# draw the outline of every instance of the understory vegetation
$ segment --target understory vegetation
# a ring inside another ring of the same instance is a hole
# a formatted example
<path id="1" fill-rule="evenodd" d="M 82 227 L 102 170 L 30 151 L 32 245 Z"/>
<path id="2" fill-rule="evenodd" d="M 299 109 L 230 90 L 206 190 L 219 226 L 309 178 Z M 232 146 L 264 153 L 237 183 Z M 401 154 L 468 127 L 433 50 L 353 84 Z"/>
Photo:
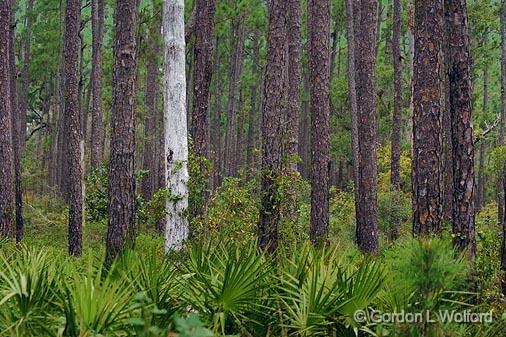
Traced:
<path id="1" fill-rule="evenodd" d="M 363 256 L 354 246 L 354 204 L 352 191 L 332 189 L 330 205 L 331 225 L 328 245 L 318 248 L 312 247 L 307 237 L 309 217 L 309 185 L 302 179 L 297 177 L 297 213 L 296 220 L 282 219 L 281 245 L 276 256 L 260 254 L 256 247 L 256 226 L 259 209 L 258 185 L 254 179 L 245 182 L 239 178 L 227 178 L 213 195 L 203 216 L 191 219 L 192 237 L 185 252 L 166 256 L 163 249 L 163 239 L 155 225 L 164 214 L 163 197 L 145 202 L 138 196 L 138 234 L 135 248 L 106 270 L 103 265 L 105 250 L 103 242 L 107 228 L 107 177 L 102 169 L 89 176 L 87 187 L 87 223 L 83 230 L 83 257 L 78 259 L 66 256 L 66 219 L 63 202 L 56 197 L 31 192 L 26 194 L 26 236 L 20 248 L 7 241 L 0 244 L 0 336 L 356 336 L 501 336 L 506 328 L 505 301 L 501 298 L 498 272 L 500 237 L 495 202 L 485 205 L 477 216 L 477 259 L 473 266 L 452 247 L 450 234 L 428 239 L 412 239 L 410 233 L 409 196 L 392 195 L 381 179 L 388 174 L 386 166 L 379 165 L 380 169 L 379 219 L 383 249 L 378 257 Z M 440 321 L 432 323 L 379 322 L 373 313 L 429 312 L 436 313 L 447 311 L 492 313 L 492 322 L 476 324 Z M 400 238 L 394 242 L 390 239 L 392 219 L 400 219 Z M 355 316 L 360 310 L 368 316 L 363 321 Z"/>

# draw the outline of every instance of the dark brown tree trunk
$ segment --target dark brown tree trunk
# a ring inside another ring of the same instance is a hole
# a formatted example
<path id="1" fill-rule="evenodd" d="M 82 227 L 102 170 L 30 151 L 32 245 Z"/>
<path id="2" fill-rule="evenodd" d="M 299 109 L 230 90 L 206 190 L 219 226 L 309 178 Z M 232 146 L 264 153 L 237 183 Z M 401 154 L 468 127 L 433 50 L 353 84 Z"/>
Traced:
<path id="1" fill-rule="evenodd" d="M 33 13 L 33 8 L 34 0 L 28 0 L 27 4 L 27 8 L 25 26 L 26 26 L 24 39 L 23 44 L 23 66 L 21 83 L 22 83 L 21 93 L 19 103 L 20 117 L 21 121 L 20 126 L 21 128 L 20 141 L 23 148 L 26 137 L 26 133 L 27 115 L 29 95 L 30 73 L 31 38 L 32 33 Z"/>
<path id="2" fill-rule="evenodd" d="M 356 62 L 357 84 L 359 159 L 358 173 L 359 177 L 358 181 L 359 201 L 356 233 L 357 245 L 362 252 L 370 254 L 378 254 L 378 242 L 377 201 L 377 167 L 376 158 L 377 134 L 376 111 L 376 62 L 377 14 L 378 4 L 376 0 L 362 0 L 360 8 L 360 23 L 354 28 L 357 33 L 355 42 L 359 60 Z"/>
<path id="3" fill-rule="evenodd" d="M 284 155 L 287 159 L 288 169 L 292 172 L 297 172 L 297 166 L 298 143 L 299 129 L 299 118 L 301 106 L 301 102 L 300 98 L 301 92 L 301 84 L 302 80 L 301 75 L 301 0 L 288 0 L 288 22 L 287 26 L 288 37 L 288 96 L 286 114 L 287 114 L 285 119 L 286 123 L 285 146 L 286 152 Z"/>
<path id="4" fill-rule="evenodd" d="M 92 67 L 91 74 L 92 100 L 92 115 L 91 138 L 91 167 L 95 168 L 102 162 L 104 149 L 103 138 L 102 95 L 102 53 L 104 17 L 104 0 L 91 0 L 92 8 Z"/>
<path id="5" fill-rule="evenodd" d="M 308 11 L 311 18 L 309 25 L 310 36 L 309 40 L 310 46 L 309 52 L 310 66 L 310 80 L 312 147 L 311 206 L 311 224 L 310 237 L 313 244 L 324 242 L 328 233 L 329 209 L 329 171 L 330 167 L 329 132 L 329 123 L 330 111 L 329 100 L 330 78 L 330 5 L 329 0 L 310 0 L 308 4 Z"/>
<path id="6" fill-rule="evenodd" d="M 254 31 L 253 40 L 253 51 L 252 74 L 254 78 L 253 84 L 251 86 L 251 106 L 249 111 L 248 120 L 247 150 L 247 157 L 246 161 L 248 170 L 251 171 L 253 166 L 255 145 L 255 132 L 257 125 L 256 120 L 258 113 L 257 109 L 258 93 L 259 70 L 260 48 L 260 29 L 256 28 Z"/>
<path id="7" fill-rule="evenodd" d="M 136 57 L 137 52 L 135 35 L 136 31 L 137 12 L 136 0 L 118 0 L 116 4 L 115 17 L 115 36 L 113 78 L 113 95 L 111 125 L 111 137 L 109 183 L 109 220 L 107 238 L 106 265 L 110 264 L 114 259 L 124 251 L 126 242 L 133 246 L 135 235 L 135 180 L 134 176 L 135 152 L 135 117 Z"/>
<path id="8" fill-rule="evenodd" d="M 400 180 L 401 134 L 401 122 L 403 101 L 402 75 L 402 64 L 400 44 L 401 36 L 401 4 L 400 0 L 394 0 L 393 5 L 393 26 L 392 49 L 392 53 L 394 68 L 394 107 L 392 124 L 391 147 L 391 185 L 393 192 L 393 202 L 399 203 Z M 396 240 L 399 234 L 399 219 L 393 215 L 392 222 L 391 239 Z"/>
<path id="9" fill-rule="evenodd" d="M 214 71 L 214 96 L 213 127 L 211 133 L 212 140 L 211 140 L 213 156 L 213 164 L 214 168 L 213 173 L 213 188 L 216 189 L 221 184 L 222 168 L 222 152 L 221 127 L 222 107 L 222 103 L 220 73 L 220 63 L 221 57 L 219 47 L 219 39 L 216 37 L 214 63 L 215 70 Z"/>
<path id="10" fill-rule="evenodd" d="M 11 72 L 9 59 L 10 55 L 9 46 L 10 34 L 11 0 L 5 0 L 0 3 L 0 238 L 6 238 L 12 236 L 13 194 L 13 177 L 12 173 L 13 163 L 12 134 L 12 111 L 10 95 Z"/>
<path id="11" fill-rule="evenodd" d="M 258 226 L 258 240 L 259 248 L 272 253 L 276 250 L 278 242 L 278 224 L 280 217 L 280 207 L 278 179 L 281 162 L 281 138 L 280 129 L 283 110 L 283 96 L 279 94 L 283 91 L 284 85 L 283 71 L 286 66 L 286 56 L 285 47 L 287 39 L 286 25 L 287 13 L 287 5 L 285 0 L 270 0 L 269 23 L 267 45 L 267 58 L 264 87 L 264 101 L 262 109 L 262 176 L 261 180 L 262 192 L 262 201 Z"/>
<path id="12" fill-rule="evenodd" d="M 64 127 L 67 131 L 67 155 L 68 191 L 69 213 L 69 231 L 68 235 L 69 249 L 70 256 L 80 256 L 82 252 L 83 197 L 83 167 L 82 163 L 83 157 L 82 149 L 81 118 L 79 102 L 79 90 L 78 71 L 80 40 L 79 36 L 80 24 L 81 1 L 77 0 L 67 0 L 65 20 L 65 30 L 64 39 L 65 43 L 64 54 L 64 77 L 65 85 L 64 89 L 65 107 Z"/>
<path id="13" fill-rule="evenodd" d="M 441 228 L 442 209 L 441 180 L 442 139 L 441 134 L 441 92 L 439 54 L 441 50 L 442 36 L 442 18 L 443 10 L 441 0 L 417 0 L 415 6 L 415 28 L 414 37 L 415 41 L 413 99 L 413 172 L 412 177 L 413 183 L 413 232 L 415 236 L 439 232 Z"/>
<path id="14" fill-rule="evenodd" d="M 21 142 L 20 138 L 21 132 L 21 125 L 22 121 L 18 107 L 17 83 L 16 78 L 17 70 L 15 56 L 15 30 L 16 26 L 15 11 L 15 0 L 12 0 L 11 17 L 11 27 L 10 31 L 9 48 L 10 75 L 10 87 L 11 109 L 12 113 L 11 117 L 12 131 L 12 140 L 15 190 L 15 217 L 16 221 L 15 226 L 15 233 L 16 243 L 20 243 L 23 237 L 23 220 L 22 209 L 23 205 L 21 177 Z"/>
<path id="15" fill-rule="evenodd" d="M 442 121 L 443 129 L 442 133 L 443 141 L 443 179 L 443 207 L 443 216 L 448 223 L 453 223 L 453 188 L 453 150 L 452 139 L 451 122 L 449 96 L 450 98 L 450 91 L 448 74 L 449 64 L 447 54 L 449 54 L 449 47 L 448 34 L 445 34 L 443 41 L 443 56 L 445 73 L 443 77 L 443 92 L 444 98 L 442 102 L 444 103 L 442 110 Z"/>
<path id="16" fill-rule="evenodd" d="M 391 154 L 391 183 L 393 190 L 400 190 L 400 142 L 401 124 L 402 108 L 403 104 L 402 97 L 402 63 L 400 46 L 401 32 L 401 4 L 400 0 L 394 0 L 393 7 L 393 29 L 392 50 L 392 54 L 394 66 L 394 107 L 392 127 Z"/>
<path id="17" fill-rule="evenodd" d="M 227 112 L 227 121 L 225 133 L 224 156 L 224 169 L 226 175 L 233 175 L 235 171 L 234 166 L 234 146 L 233 137 L 234 129 L 234 121 L 236 113 L 237 95 L 237 89 L 240 84 L 240 78 L 242 71 L 243 62 L 244 36 L 245 27 L 242 18 L 233 23 L 234 45 L 233 52 L 231 58 L 231 69 L 229 83 L 228 105 Z"/>
<path id="18" fill-rule="evenodd" d="M 448 76 L 450 89 L 449 106 L 452 128 L 453 168 L 454 183 L 453 214 L 453 222 L 452 231 L 454 235 L 454 243 L 457 248 L 462 251 L 466 250 L 469 256 L 474 259 L 476 251 L 475 231 L 474 178 L 474 143 L 472 124 L 471 82 L 470 73 L 471 57 L 470 53 L 466 5 L 465 0 L 445 0 L 445 15 L 449 46 L 448 61 Z"/>
<path id="19" fill-rule="evenodd" d="M 196 0 L 196 22 L 198 23 L 195 28 L 194 59 L 195 57 L 194 78 L 193 112 L 192 119 L 192 130 L 193 150 L 196 155 L 210 159 L 209 152 L 209 132 L 210 128 L 209 105 L 210 98 L 209 93 L 213 70 L 212 63 L 213 50 L 214 20 L 216 5 L 216 0 Z"/>
<path id="20" fill-rule="evenodd" d="M 159 94 L 159 86 L 160 62 L 159 58 L 160 50 L 160 41 L 161 13 L 154 13 L 155 17 L 150 24 L 149 41 L 148 43 L 150 51 L 147 60 L 145 104 L 144 135 L 143 170 L 148 171 L 147 175 L 143 178 L 142 185 L 142 192 L 144 200 L 149 200 L 153 195 L 158 184 L 157 180 L 156 171 L 158 164 L 157 157 L 155 153 L 156 141 L 156 128 L 157 112 L 156 99 Z"/>
<path id="21" fill-rule="evenodd" d="M 501 52 L 501 99 L 502 103 L 501 110 L 501 115 L 506 117 L 506 1 L 502 0 L 501 6 L 500 19 Z M 504 219 L 501 219 L 502 225 L 502 239 L 501 256 L 500 269 L 502 272 L 501 279 L 501 283 L 502 293 L 506 295 L 506 208 L 503 212 Z M 504 175 L 506 171 L 503 167 L 503 192 L 506 197 L 506 179 Z"/>

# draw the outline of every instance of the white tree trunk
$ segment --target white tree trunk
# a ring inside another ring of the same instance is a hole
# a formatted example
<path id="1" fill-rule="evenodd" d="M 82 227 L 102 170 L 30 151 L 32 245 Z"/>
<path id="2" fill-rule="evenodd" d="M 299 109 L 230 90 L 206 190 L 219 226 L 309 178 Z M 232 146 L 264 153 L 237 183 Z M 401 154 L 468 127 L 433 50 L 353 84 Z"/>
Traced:
<path id="1" fill-rule="evenodd" d="M 187 132 L 186 97 L 185 55 L 184 0 L 165 0 L 163 15 L 163 33 L 165 45 L 164 60 L 164 113 L 165 135 L 165 167 L 167 186 L 169 193 L 167 204 L 167 220 L 165 228 L 165 252 L 182 249 L 184 241 L 188 238 L 189 228 L 187 216 L 188 200 L 188 182 L 189 178 L 188 167 L 188 147 Z"/>

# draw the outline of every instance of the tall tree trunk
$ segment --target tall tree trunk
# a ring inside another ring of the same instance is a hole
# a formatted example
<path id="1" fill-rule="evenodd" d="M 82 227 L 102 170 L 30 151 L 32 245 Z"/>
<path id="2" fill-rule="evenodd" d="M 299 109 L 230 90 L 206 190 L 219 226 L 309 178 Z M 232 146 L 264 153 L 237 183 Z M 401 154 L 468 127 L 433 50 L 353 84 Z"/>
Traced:
<path id="1" fill-rule="evenodd" d="M 171 196 L 167 201 L 168 214 L 165 229 L 165 252 L 172 250 L 181 250 L 184 242 L 188 237 L 189 227 L 186 212 L 188 205 L 188 151 L 186 115 L 186 109 L 185 104 L 186 100 L 185 65 L 184 11 L 184 0 L 176 0 L 164 2 L 163 29 L 165 43 L 164 76 L 164 93 L 165 135 L 165 167 L 167 186 Z"/>
<path id="2" fill-rule="evenodd" d="M 144 140 L 143 163 L 143 170 L 148 172 L 144 178 L 142 184 L 142 192 L 144 200 L 149 200 L 154 194 L 157 182 L 156 170 L 158 165 L 157 158 L 155 154 L 156 140 L 156 128 L 157 112 L 156 99 L 159 94 L 159 84 L 158 80 L 159 74 L 159 57 L 160 51 L 159 38 L 161 22 L 161 14 L 154 14 L 158 16 L 150 23 L 149 41 L 148 44 L 150 51 L 147 62 L 145 104 L 146 110 L 144 122 Z"/>
<path id="3" fill-rule="evenodd" d="M 400 142 L 401 124 L 402 108 L 403 104 L 402 97 L 402 63 L 400 46 L 401 32 L 401 4 L 400 0 L 394 0 L 393 9 L 393 29 L 392 52 L 394 67 L 394 112 L 392 124 L 391 155 L 391 180 L 392 188 L 398 191 L 400 188 Z"/>
<path id="4" fill-rule="evenodd" d="M 262 109 L 262 175 L 261 179 L 262 199 L 258 228 L 259 248 L 272 253 L 276 250 L 278 242 L 278 225 L 280 217 L 278 185 L 278 179 L 281 162 L 281 138 L 280 131 L 283 108 L 283 96 L 284 82 L 283 73 L 286 66 L 286 56 L 285 47 L 287 39 L 286 23 L 287 15 L 287 5 L 285 0 L 271 0 L 270 4 L 267 46 L 267 59 L 264 84 L 264 101 Z"/>
<path id="5" fill-rule="evenodd" d="M 23 220 L 22 209 L 23 205 L 21 177 L 21 142 L 20 138 L 22 121 L 18 107 L 18 101 L 16 77 L 17 72 L 15 56 L 15 29 L 16 25 L 15 12 L 15 0 L 11 0 L 12 2 L 9 46 L 10 78 L 10 90 L 11 106 L 12 116 L 11 114 L 12 136 L 13 159 L 15 182 L 15 220 L 16 218 L 15 233 L 16 243 L 20 243 L 23 237 Z"/>
<path id="6" fill-rule="evenodd" d="M 286 152 L 284 155 L 287 159 L 288 168 L 292 172 L 297 172 L 297 167 L 298 142 L 299 128 L 299 118 L 301 106 L 300 96 L 301 94 L 301 84 L 302 80 L 301 75 L 301 0 L 289 0 L 288 3 L 288 41 L 288 92 L 286 124 L 285 146 Z"/>
<path id="7" fill-rule="evenodd" d="M 194 59 L 195 57 L 194 78 L 193 112 L 192 119 L 192 137 L 194 153 L 199 156 L 210 159 L 208 146 L 210 138 L 209 137 L 210 124 L 209 111 L 209 93 L 213 70 L 212 63 L 213 50 L 214 20 L 216 5 L 216 0 L 196 0 L 196 22 L 198 22 L 195 28 Z"/>
<path id="8" fill-rule="evenodd" d="M 107 236 L 106 265 L 110 264 L 115 258 L 123 252 L 127 241 L 132 246 L 135 238 L 135 179 L 134 175 L 135 153 L 135 113 L 136 63 L 137 58 L 136 33 L 137 9 L 136 0 L 118 0 L 116 4 L 115 17 L 115 37 L 113 75 L 113 95 L 111 125 L 110 166 L 109 173 L 109 220 Z"/>
<path id="9" fill-rule="evenodd" d="M 501 50 L 501 100 L 502 104 L 501 109 L 501 115 L 506 117 L 506 1 L 502 0 L 501 6 L 500 21 Z M 506 295 L 506 208 L 503 212 L 504 219 L 501 219 L 502 225 L 502 237 L 501 258 L 500 269 L 502 272 L 501 279 L 502 287 L 502 293 Z M 504 176 L 506 171 L 503 167 L 503 182 L 504 194 L 506 197 L 506 179 Z"/>
<path id="10" fill-rule="evenodd" d="M 401 4 L 400 0 L 394 0 L 393 7 L 393 26 L 392 49 L 392 53 L 394 68 L 394 107 L 392 124 L 391 147 L 391 183 L 393 194 L 394 202 L 399 202 L 400 178 L 401 136 L 401 122 L 403 101 L 402 75 L 402 62 L 400 45 L 401 35 Z M 392 225 L 391 238 L 395 240 L 399 234 L 399 219 L 392 216 Z"/>
<path id="11" fill-rule="evenodd" d="M 414 37 L 415 41 L 413 103 L 413 172 L 412 176 L 413 182 L 413 235 L 426 235 L 440 231 L 442 214 L 441 177 L 442 144 L 441 131 L 441 101 L 440 67 L 439 54 L 441 49 L 442 31 L 441 27 L 443 10 L 441 0 L 417 0 L 415 6 L 415 28 Z"/>
<path id="12" fill-rule="evenodd" d="M 359 215 L 357 219 L 356 237 L 358 246 L 362 252 L 370 254 L 378 254 L 377 191 L 377 163 L 376 158 L 377 134 L 376 111 L 376 62 L 377 14 L 378 4 L 376 0 L 362 0 L 360 12 L 360 24 L 354 29 L 360 33 L 356 37 L 356 49 L 359 53 L 359 58 L 356 66 L 357 76 L 358 129 L 359 149 L 359 177 L 358 181 L 359 187 Z"/>
<path id="13" fill-rule="evenodd" d="M 79 88 L 78 71 L 80 40 L 79 35 L 80 28 L 81 0 L 67 0 L 65 20 L 65 32 L 64 36 L 65 46 L 64 51 L 65 111 L 64 124 L 67 131 L 67 153 L 68 183 L 69 221 L 69 234 L 68 238 L 69 246 L 69 254 L 73 256 L 80 256 L 82 252 L 83 199 L 83 150 L 81 120 L 79 101 Z"/>
<path id="14" fill-rule="evenodd" d="M 102 95 L 102 53 L 104 17 L 104 0 L 91 0 L 92 8 L 92 68 L 91 73 L 92 103 L 92 115 L 91 138 L 91 167 L 95 168 L 102 162 L 104 149 L 103 138 Z"/>
<path id="15" fill-rule="evenodd" d="M 449 46 L 449 34 L 444 34 L 442 50 L 444 65 L 444 74 L 442 83 L 444 99 L 442 101 L 443 105 L 442 110 L 442 122 L 443 154 L 443 163 L 442 167 L 443 181 L 443 189 L 442 193 L 443 197 L 443 215 L 448 223 L 453 223 L 453 200 L 454 190 L 453 181 L 454 177 L 453 172 L 453 156 L 452 133 L 450 109 L 450 88 L 448 72 L 449 74 L 449 58 L 446 56 L 450 53 Z M 448 28 L 448 23 L 445 21 L 445 32 Z"/>
<path id="16" fill-rule="evenodd" d="M 221 57 L 219 47 L 219 39 L 216 37 L 214 63 L 215 70 L 214 71 L 214 102 L 213 127 L 211 133 L 211 140 L 213 156 L 213 164 L 214 168 L 213 173 L 213 188 L 216 189 L 221 184 L 222 168 L 222 152 L 221 127 L 222 107 L 222 103 L 220 73 L 220 67 Z"/>
<path id="17" fill-rule="evenodd" d="M 308 4 L 308 11 L 311 18 L 309 31 L 310 35 L 309 41 L 310 45 L 310 82 L 312 141 L 312 166 L 311 189 L 311 224 L 310 237 L 313 244 L 324 242 L 328 233 L 329 211 L 329 191 L 330 145 L 329 128 L 330 109 L 329 102 L 330 76 L 330 0 L 310 0 Z"/>
<path id="18" fill-rule="evenodd" d="M 299 137 L 299 156 L 301 157 L 301 161 L 299 165 L 299 172 L 301 172 L 304 178 L 309 179 L 310 177 L 310 161 L 309 154 L 310 134 L 309 130 L 310 126 L 309 118 L 309 98 L 304 98 L 302 104 L 302 115 L 300 124 Z M 307 93 L 309 92 L 309 75 L 310 74 L 306 73 L 303 80 L 304 92 Z"/>
<path id="19" fill-rule="evenodd" d="M 12 111 L 10 95 L 11 72 L 9 60 L 10 56 L 9 47 L 10 34 L 11 0 L 5 0 L 0 3 L 0 131 L 0 228 L 0 239 L 12 236 L 13 194 L 13 179 L 12 170 L 13 166 L 12 131 Z"/>
<path id="20" fill-rule="evenodd" d="M 472 113 L 470 68 L 471 60 L 469 41 L 466 4 L 464 0 L 446 0 L 445 5 L 445 15 L 449 46 L 448 61 L 448 76 L 450 88 L 450 97 L 449 97 L 452 132 L 454 187 L 453 210 L 453 220 L 452 231 L 454 235 L 454 245 L 461 251 L 466 250 L 470 257 L 474 258 L 476 251 L 475 231 L 474 178 L 474 143 L 472 124 Z"/>
<path id="21" fill-rule="evenodd" d="M 248 124 L 247 147 L 247 157 L 246 162 L 248 170 L 248 174 L 250 175 L 250 172 L 253 166 L 255 145 L 255 140 L 256 120 L 258 113 L 257 109 L 258 93 L 259 70 L 260 48 L 260 28 L 255 28 L 253 36 L 253 51 L 252 74 L 254 79 L 251 88 L 251 99 L 250 108 L 248 116 Z"/>
<path id="22" fill-rule="evenodd" d="M 224 167 L 226 175 L 232 175 L 235 173 L 234 164 L 234 158 L 233 133 L 234 131 L 233 126 L 236 113 L 237 95 L 237 89 L 240 84 L 240 77 L 242 72 L 244 41 L 244 32 L 245 28 L 243 20 L 238 20 L 233 23 L 234 45 L 233 52 L 231 56 L 231 69 L 229 83 L 228 105 L 227 112 L 227 120 L 225 136 L 224 153 Z"/>
<path id="23" fill-rule="evenodd" d="M 32 26 L 34 14 L 33 9 L 34 0 L 28 0 L 27 4 L 27 8 L 25 22 L 26 29 L 23 44 L 23 67 L 21 76 L 22 88 L 19 103 L 19 107 L 21 115 L 20 117 L 21 121 L 20 125 L 21 129 L 20 140 L 23 148 L 26 137 L 27 114 L 29 97 L 30 71 L 31 44 Z"/>

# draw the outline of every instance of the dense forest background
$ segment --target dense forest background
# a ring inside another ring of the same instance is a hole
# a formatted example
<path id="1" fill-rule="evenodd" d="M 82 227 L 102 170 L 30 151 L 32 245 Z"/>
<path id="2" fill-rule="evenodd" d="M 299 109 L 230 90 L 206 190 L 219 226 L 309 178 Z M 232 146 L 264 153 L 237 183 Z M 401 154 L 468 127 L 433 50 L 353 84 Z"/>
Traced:
<path id="1" fill-rule="evenodd" d="M 506 108 L 506 1 L 496 0 L 194 0 L 66 0 L 0 0 L 0 104 L 0 266 L 0 336 L 410 336 L 503 336 L 506 328 L 505 152 Z M 373 308 L 382 312 L 417 312 L 466 311 L 490 313 L 492 321 L 477 324 L 448 321 L 404 323 L 357 319 L 356 312 Z"/>

